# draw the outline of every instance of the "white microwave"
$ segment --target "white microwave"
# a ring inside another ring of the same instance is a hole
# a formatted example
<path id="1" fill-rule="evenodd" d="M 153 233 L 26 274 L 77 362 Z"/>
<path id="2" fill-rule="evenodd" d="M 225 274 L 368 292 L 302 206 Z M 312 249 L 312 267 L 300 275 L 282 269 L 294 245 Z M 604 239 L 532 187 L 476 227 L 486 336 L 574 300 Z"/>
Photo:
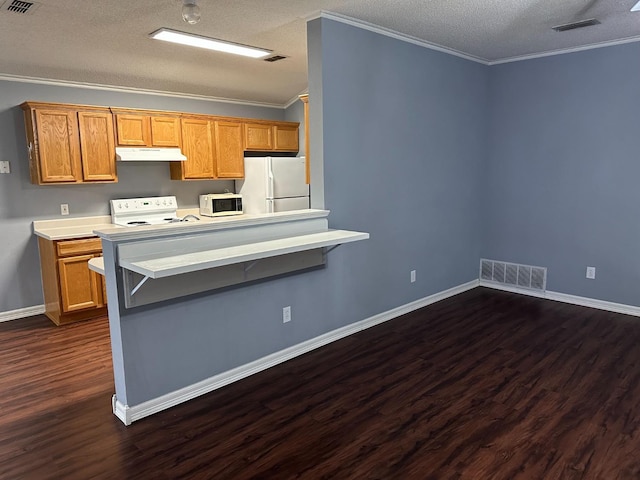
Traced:
<path id="1" fill-rule="evenodd" d="M 200 215 L 214 217 L 234 215 L 238 215 L 243 214 L 242 198 L 242 194 L 226 193 L 224 194 L 208 194 L 199 196 L 200 210 Z"/>

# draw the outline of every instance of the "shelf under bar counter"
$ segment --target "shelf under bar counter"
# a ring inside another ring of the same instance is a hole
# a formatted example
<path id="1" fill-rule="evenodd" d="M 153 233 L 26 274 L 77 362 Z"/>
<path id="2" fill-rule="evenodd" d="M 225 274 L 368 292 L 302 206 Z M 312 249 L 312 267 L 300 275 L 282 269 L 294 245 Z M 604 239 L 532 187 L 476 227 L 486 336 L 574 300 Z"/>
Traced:
<path id="1" fill-rule="evenodd" d="M 107 240 L 116 242 L 117 266 L 122 275 L 124 306 L 130 308 L 156 302 L 308 269 L 325 265 L 327 251 L 339 245 L 369 239 L 369 233 L 328 229 L 328 210 L 309 210 L 271 214 L 232 217 L 201 222 L 96 230 L 95 234 Z M 90 268 L 104 275 L 104 266 L 95 262 Z"/>

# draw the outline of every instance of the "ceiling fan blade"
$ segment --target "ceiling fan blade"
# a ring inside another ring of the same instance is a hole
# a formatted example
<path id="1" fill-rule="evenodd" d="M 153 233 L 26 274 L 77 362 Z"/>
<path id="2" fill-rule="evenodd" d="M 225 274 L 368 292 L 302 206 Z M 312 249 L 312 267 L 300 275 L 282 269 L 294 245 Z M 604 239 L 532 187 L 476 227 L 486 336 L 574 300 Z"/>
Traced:
<path id="1" fill-rule="evenodd" d="M 640 1 L 634 5 L 631 10 L 632 12 L 636 11 L 640 11 Z"/>

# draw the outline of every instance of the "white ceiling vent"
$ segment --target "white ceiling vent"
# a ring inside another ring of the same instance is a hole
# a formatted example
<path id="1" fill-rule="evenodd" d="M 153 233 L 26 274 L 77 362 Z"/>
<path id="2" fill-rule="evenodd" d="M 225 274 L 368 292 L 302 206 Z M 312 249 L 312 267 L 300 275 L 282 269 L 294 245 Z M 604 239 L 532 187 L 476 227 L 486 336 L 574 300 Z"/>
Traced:
<path id="1" fill-rule="evenodd" d="M 39 3 L 16 0 L 6 0 L 0 7 L 0 11 L 4 11 L 16 13 L 21 14 L 33 14 L 34 12 L 40 5 Z"/>

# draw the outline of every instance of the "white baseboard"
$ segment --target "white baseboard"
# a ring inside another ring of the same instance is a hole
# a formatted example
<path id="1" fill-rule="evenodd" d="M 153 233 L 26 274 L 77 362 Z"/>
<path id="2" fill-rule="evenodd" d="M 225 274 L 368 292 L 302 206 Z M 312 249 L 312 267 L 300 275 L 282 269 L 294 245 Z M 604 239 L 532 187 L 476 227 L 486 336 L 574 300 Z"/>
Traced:
<path id="1" fill-rule="evenodd" d="M 547 291 L 545 298 L 572 304 L 604 310 L 624 314 L 640 317 L 640 307 L 636 306 L 617 303 L 600 300 L 561 293 L 559 292 Z"/>
<path id="2" fill-rule="evenodd" d="M 478 286 L 479 280 L 474 280 L 373 316 L 366 319 L 329 332 L 241 366 L 206 379 L 178 390 L 133 406 L 126 405 L 118 401 L 114 394 L 112 401 L 113 413 L 126 425 L 143 418 L 205 394 L 239 380 L 348 336 L 380 324 L 429 305 L 474 288 Z"/>
<path id="3" fill-rule="evenodd" d="M 0 322 L 3 322 L 37 315 L 45 313 L 45 309 L 44 305 L 35 305 L 37 306 L 27 307 L 23 308 L 4 312 L 0 312 Z"/>
<path id="4" fill-rule="evenodd" d="M 508 286 L 480 280 L 479 286 L 537 297 L 582 306 L 618 313 L 640 317 L 640 307 L 612 302 L 551 291 L 540 291 Z"/>

